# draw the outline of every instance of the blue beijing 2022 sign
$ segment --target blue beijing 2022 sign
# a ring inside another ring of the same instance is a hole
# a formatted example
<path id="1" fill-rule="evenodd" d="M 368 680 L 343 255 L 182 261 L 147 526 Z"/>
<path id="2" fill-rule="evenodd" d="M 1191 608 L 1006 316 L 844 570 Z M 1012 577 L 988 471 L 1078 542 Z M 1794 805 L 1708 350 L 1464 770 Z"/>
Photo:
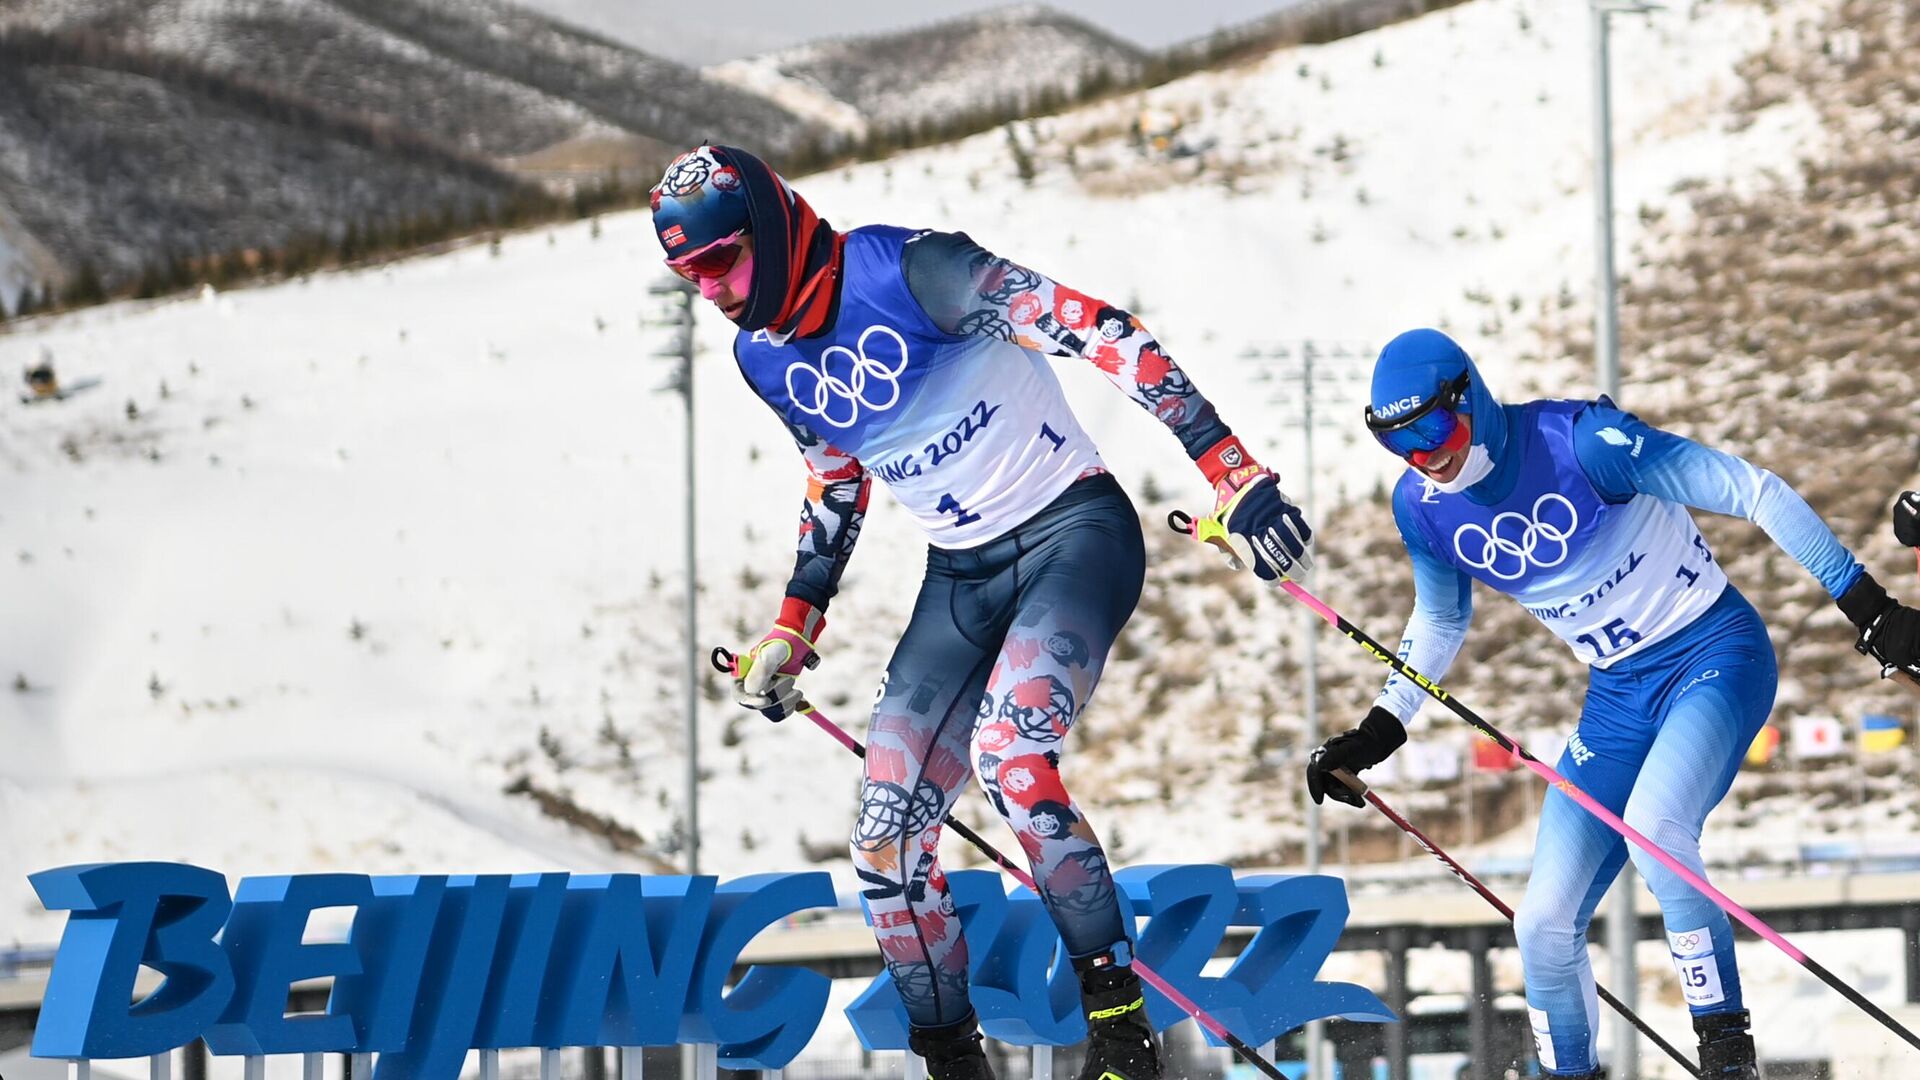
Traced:
<path id="1" fill-rule="evenodd" d="M 762 930 L 798 912 L 836 906 L 826 872 L 757 875 L 721 883 L 711 877 L 564 874 L 372 876 L 338 873 L 246 878 L 231 895 L 221 873 L 175 862 L 75 865 L 34 874 L 30 880 L 47 909 L 71 912 L 54 963 L 33 1044 L 34 1056 L 117 1059 L 160 1053 L 203 1037 L 214 1054 L 376 1053 L 376 1080 L 451 1080 L 470 1049 L 714 1043 L 729 1069 L 781 1069 L 807 1045 L 824 1017 L 830 980 L 804 968 L 755 966 L 730 988 L 726 984 L 744 947 Z M 1322 876 L 1235 876 L 1223 865 L 1134 867 L 1116 874 L 1140 959 L 1251 1045 L 1258 1045 L 1316 1018 L 1392 1021 L 1393 1013 L 1359 985 L 1314 981 L 1345 923 L 1349 907 L 1340 880 Z M 1068 1045 L 1085 1038 L 1075 979 L 1044 906 L 1024 888 L 1009 896 L 995 873 L 968 869 L 947 875 L 957 912 L 971 945 L 972 998 L 988 1035 L 1010 1043 Z M 906 1047 L 906 1016 L 889 976 L 882 973 L 846 1012 L 862 1043 L 874 1050 Z M 286 1015 L 289 985 L 322 976 L 334 979 L 324 1014 Z M 311 911 L 354 907 L 348 941 L 303 942 Z M 1216 978 L 1200 974 L 1231 925 L 1257 929 L 1230 969 Z M 1150 989 L 1147 1010 L 1157 1030 L 1185 1016 Z M 143 965 L 165 976 L 157 990 L 133 1004 L 135 977 Z"/>

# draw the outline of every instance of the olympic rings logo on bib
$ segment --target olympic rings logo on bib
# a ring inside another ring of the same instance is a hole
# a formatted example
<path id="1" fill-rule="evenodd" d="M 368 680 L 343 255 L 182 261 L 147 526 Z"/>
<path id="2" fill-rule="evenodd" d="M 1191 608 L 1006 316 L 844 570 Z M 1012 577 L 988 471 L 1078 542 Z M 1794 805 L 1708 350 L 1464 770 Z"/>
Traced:
<path id="1" fill-rule="evenodd" d="M 837 344 L 823 351 L 817 368 L 803 360 L 788 366 L 784 377 L 788 396 L 801 411 L 819 417 L 834 428 L 848 429 L 859 421 L 863 408 L 869 412 L 884 412 L 897 404 L 902 393 L 898 380 L 909 364 L 905 339 L 895 330 L 883 325 L 872 325 L 860 335 L 853 350 Z M 892 362 L 868 355 L 868 341 L 877 334 L 891 339 L 899 354 Z M 835 357 L 844 357 L 844 371 Z"/>
<path id="2" fill-rule="evenodd" d="M 1465 567 L 1485 572 L 1502 581 L 1519 580 L 1532 568 L 1545 569 L 1560 565 L 1570 554 L 1569 542 L 1579 525 L 1578 513 L 1572 502 L 1560 494 L 1550 492 L 1539 497 L 1533 504 L 1530 517 L 1512 511 L 1502 512 L 1493 518 L 1490 529 L 1471 523 L 1461 526 L 1454 534 L 1455 553 Z M 1566 520 L 1564 525 L 1546 519 L 1545 514 L 1556 505 L 1563 508 Z"/>

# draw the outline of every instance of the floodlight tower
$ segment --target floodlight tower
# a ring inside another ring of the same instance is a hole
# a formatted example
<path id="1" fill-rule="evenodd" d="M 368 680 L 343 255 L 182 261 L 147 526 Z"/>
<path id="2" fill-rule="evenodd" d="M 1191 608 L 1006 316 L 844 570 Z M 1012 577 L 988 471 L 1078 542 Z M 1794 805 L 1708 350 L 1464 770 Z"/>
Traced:
<path id="1" fill-rule="evenodd" d="M 693 364 L 695 351 L 692 301 L 694 286 L 676 275 L 649 287 L 649 295 L 665 300 L 665 311 L 654 322 L 672 332 L 667 343 L 650 354 L 654 357 L 679 361 L 663 389 L 681 394 L 685 406 L 684 439 L 685 494 L 684 498 L 686 675 L 684 709 L 686 758 L 685 803 L 685 842 L 687 874 L 698 875 L 700 838 L 699 817 L 698 696 L 700 673 L 697 633 L 697 590 L 695 532 L 696 487 L 695 482 L 695 430 Z"/>
<path id="2" fill-rule="evenodd" d="M 1600 392 L 1618 401 L 1620 394 L 1616 274 L 1614 262 L 1612 135 L 1610 96 L 1610 17 L 1615 13 L 1646 14 L 1659 6 L 1635 0 L 1588 0 L 1593 30 L 1594 139 L 1596 255 L 1595 350 L 1596 382 Z M 1613 967 L 1611 983 L 1627 1010 L 1637 1009 L 1639 984 L 1635 954 L 1638 932 L 1635 904 L 1638 891 L 1633 865 L 1630 859 L 1622 868 L 1608 903 L 1606 940 Z M 1621 1010 L 1613 1018 L 1614 1059 L 1611 1074 L 1618 1080 L 1639 1080 L 1638 1035 Z"/>

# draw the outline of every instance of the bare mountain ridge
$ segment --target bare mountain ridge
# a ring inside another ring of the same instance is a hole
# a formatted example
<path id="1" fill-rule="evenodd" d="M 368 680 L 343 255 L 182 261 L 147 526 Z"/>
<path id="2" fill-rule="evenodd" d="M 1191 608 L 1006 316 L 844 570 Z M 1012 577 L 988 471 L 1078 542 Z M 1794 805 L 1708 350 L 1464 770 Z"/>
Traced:
<path id="1" fill-rule="evenodd" d="M 764 147 L 775 156 L 787 156 L 815 134 L 812 126 L 764 99 L 701 78 L 695 71 L 494 0 L 85 0 L 30 0 L 0 16 L 0 29 L 23 26 L 46 31 L 91 30 L 125 47 L 192 61 L 215 71 L 267 84 L 331 110 L 389 121 L 457 148 L 498 159 L 526 154 L 587 133 L 634 136 L 677 144 L 709 131 Z"/>
<path id="2" fill-rule="evenodd" d="M 167 260 L 286 245 L 303 236 L 321 235 L 345 222 L 417 218 L 458 209 L 481 215 L 532 189 L 488 163 L 401 129 L 336 114 L 185 62 L 124 50 L 90 33 L 54 35 L 0 30 L 0 201 L 14 225 L 71 267 L 112 284 L 132 280 Z M 0 303 L 17 310 L 26 274 L 10 280 L 0 265 Z"/>
<path id="3" fill-rule="evenodd" d="M 777 160 L 801 163 L 822 153 L 823 129 L 764 99 L 495 0 L 459 4 L 446 0 L 27 0 L 0 10 L 11 91 L 0 104 L 0 208 L 9 248 L 51 257 L 0 259 L 0 304 L 17 309 L 23 286 L 50 280 L 71 286 L 97 276 L 113 289 L 203 255 L 280 248 L 297 238 L 343 238 L 349 230 L 420 221 L 485 224 L 505 202 L 538 200 L 540 182 L 595 180 L 615 172 L 633 182 L 657 170 L 674 147 L 707 136 L 755 144 Z"/>
<path id="4" fill-rule="evenodd" d="M 713 76 L 767 89 L 779 99 L 778 81 L 822 95 L 855 111 L 868 125 L 885 129 L 932 123 L 955 114 L 1030 109 L 1048 100 L 1066 102 L 1095 87 L 1135 85 L 1149 71 L 1153 55 L 1091 23 L 1041 5 L 1017 5 L 901 31 L 821 41 L 708 68 Z"/>

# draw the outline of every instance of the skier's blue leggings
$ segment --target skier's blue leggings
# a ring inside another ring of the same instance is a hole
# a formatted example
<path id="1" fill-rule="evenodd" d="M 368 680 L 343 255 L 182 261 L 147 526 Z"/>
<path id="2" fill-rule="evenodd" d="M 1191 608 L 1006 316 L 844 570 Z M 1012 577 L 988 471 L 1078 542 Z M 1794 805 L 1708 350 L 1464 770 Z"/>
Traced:
<path id="1" fill-rule="evenodd" d="M 1138 601 L 1144 573 L 1144 547 L 1138 515 L 1114 478 L 1102 473 L 1081 480 L 1032 518 L 1002 537 L 966 551 L 930 548 L 926 575 L 908 626 L 892 657 L 871 720 L 861 811 L 850 846 L 880 948 L 913 1025 L 947 1025 L 968 1016 L 968 954 L 937 855 L 943 817 L 973 776 L 1020 841 L 1046 905 L 1072 957 L 1091 956 L 1124 944 L 1126 935 L 1110 870 L 1096 835 L 1061 780 L 1060 763 L 1068 731 L 1091 697 L 1110 647 Z"/>
<path id="2" fill-rule="evenodd" d="M 1778 670 L 1764 625 L 1750 604 L 1729 585 L 1716 604 L 1679 634 L 1604 670 L 1594 668 L 1579 725 L 1558 765 L 1559 772 L 1695 873 L 1705 873 L 1698 844 L 1706 815 L 1725 795 L 1745 753 L 1772 709 Z M 1554 788 L 1544 801 L 1529 884 L 1515 921 L 1536 1045 L 1548 1075 L 1582 1074 L 1597 1063 L 1597 998 L 1587 948 L 1589 925 L 1596 908 L 1629 853 L 1660 905 L 1685 998 L 1695 1016 L 1743 1008 L 1729 917 L 1715 903 Z"/>

